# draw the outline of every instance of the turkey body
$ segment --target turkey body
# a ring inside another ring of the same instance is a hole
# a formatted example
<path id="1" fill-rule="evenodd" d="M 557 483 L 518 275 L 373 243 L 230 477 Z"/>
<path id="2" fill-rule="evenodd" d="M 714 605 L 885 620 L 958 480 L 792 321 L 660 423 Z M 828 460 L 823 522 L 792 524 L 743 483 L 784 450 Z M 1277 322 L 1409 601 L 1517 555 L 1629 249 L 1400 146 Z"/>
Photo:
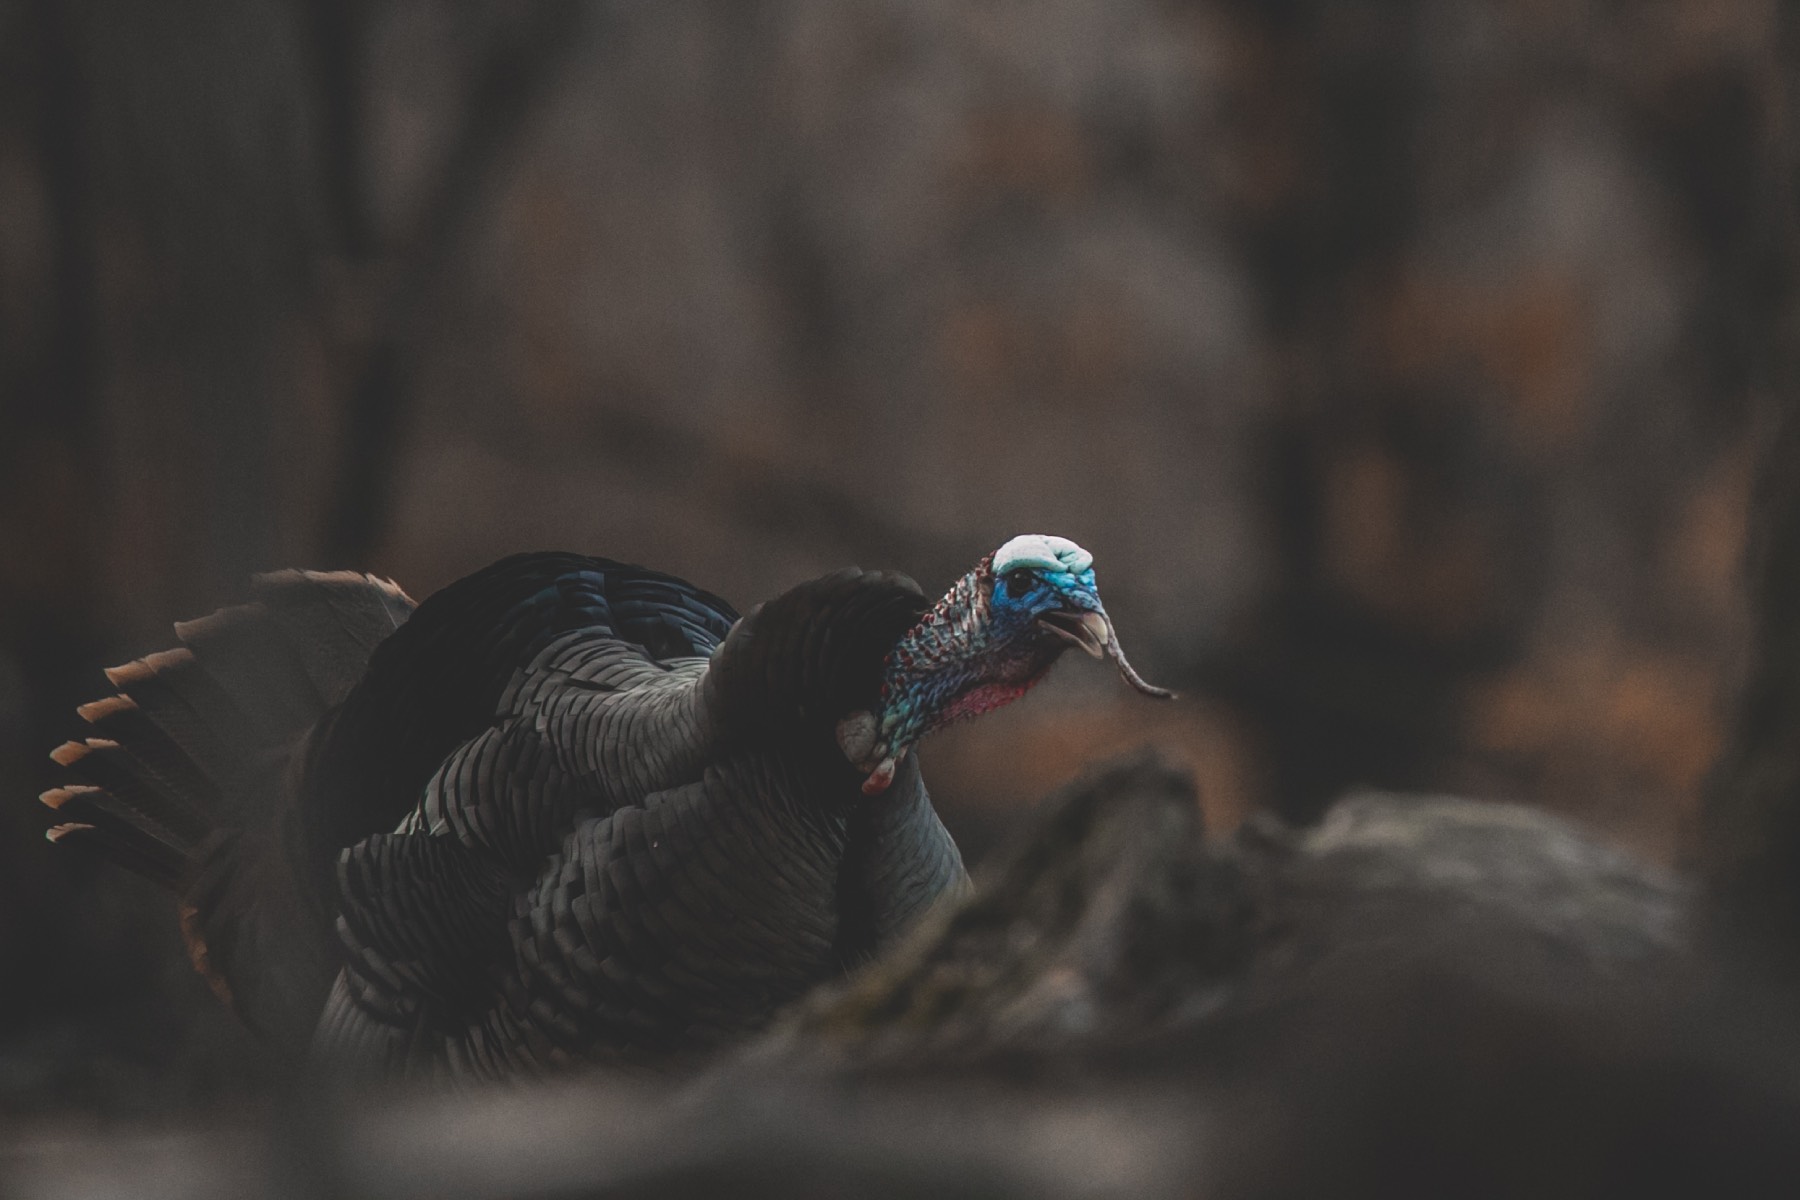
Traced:
<path id="1" fill-rule="evenodd" d="M 872 796 L 832 735 L 839 718 L 877 702 L 885 656 L 929 606 L 910 579 L 849 570 L 801 585 L 740 620 L 727 603 L 674 577 L 614 562 L 564 553 L 510 557 L 412 606 L 397 588 L 366 576 L 288 572 L 258 578 L 251 603 L 177 628 L 185 646 L 111 672 L 120 694 L 83 709 L 100 736 L 63 747 L 57 757 L 90 782 L 45 795 L 64 819 L 52 839 L 89 844 L 175 889 L 193 962 L 248 1022 L 318 1063 L 406 1075 L 512 1076 L 583 1062 L 658 1064 L 701 1054 L 764 1024 L 781 1006 L 881 949 L 966 876 L 909 756 L 884 792 Z"/>

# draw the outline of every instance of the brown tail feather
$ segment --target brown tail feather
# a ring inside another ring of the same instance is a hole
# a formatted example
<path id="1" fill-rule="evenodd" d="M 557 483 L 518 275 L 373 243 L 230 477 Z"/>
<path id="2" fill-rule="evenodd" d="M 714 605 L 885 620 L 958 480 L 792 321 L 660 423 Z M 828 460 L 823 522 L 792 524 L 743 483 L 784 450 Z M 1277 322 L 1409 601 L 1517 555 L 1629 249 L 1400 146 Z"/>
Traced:
<path id="1" fill-rule="evenodd" d="M 218 784 L 128 696 L 116 695 L 78 707 L 78 713 L 93 726 L 98 737 L 130 748 L 142 770 L 154 779 L 161 793 L 180 797 L 201 830 L 215 818 L 223 802 Z"/>
<path id="2" fill-rule="evenodd" d="M 252 601 L 175 627 L 183 644 L 107 671 L 118 694 L 82 706 L 79 712 L 99 736 L 58 746 L 51 757 L 89 782 L 50 790 L 41 798 L 62 820 L 47 833 L 52 842 L 93 851 L 182 895 L 182 929 L 197 968 L 250 1024 L 291 1042 L 304 1041 L 330 979 L 321 949 L 330 939 L 282 838 L 293 814 L 286 790 L 290 760 L 314 725 L 341 700 L 365 670 L 370 652 L 409 614 L 413 604 L 394 584 L 359 574 L 286 571 L 255 578 Z"/>
<path id="3" fill-rule="evenodd" d="M 129 827 L 107 822 L 102 818 L 98 824 L 92 821 L 69 821 L 52 826 L 46 832 L 46 839 L 60 846 L 72 846 L 90 851 L 172 890 L 180 887 L 180 857 L 160 847 Z"/>
<path id="4" fill-rule="evenodd" d="M 106 671 L 107 679 L 195 762 L 199 769 L 228 794 L 244 783 L 246 748 L 255 744 L 255 733 L 229 694 L 200 666 L 189 649 L 181 647 L 152 654 Z"/>
<path id="5" fill-rule="evenodd" d="M 77 784 L 48 790 L 40 795 L 40 801 L 69 821 L 93 824 L 137 845 L 148 855 L 166 861 L 170 871 L 178 876 L 187 855 L 196 844 L 194 839 L 146 813 L 141 806 L 122 800 L 102 786 Z"/>
<path id="6" fill-rule="evenodd" d="M 304 665 L 316 688 L 335 704 L 361 677 L 370 653 L 410 615 L 414 603 L 393 582 L 351 572 L 309 572 L 286 570 L 255 576 L 252 583 L 253 597 L 261 604 L 292 646 L 305 648 Z"/>
<path id="7" fill-rule="evenodd" d="M 141 822 L 165 829 L 177 837 L 184 846 L 193 844 L 206 834 L 214 820 L 200 804 L 177 790 L 148 766 L 136 753 L 109 739 L 90 738 L 83 742 L 67 742 L 52 752 L 53 760 L 112 793 L 123 805 L 140 816 Z"/>
<path id="8" fill-rule="evenodd" d="M 255 725 L 260 746 L 279 746 L 307 728 L 330 706 L 314 685 L 299 654 L 281 635 L 262 606 L 253 604 L 224 609 L 197 619 L 175 624 L 176 634 L 207 673 L 238 702 L 245 717 Z"/>

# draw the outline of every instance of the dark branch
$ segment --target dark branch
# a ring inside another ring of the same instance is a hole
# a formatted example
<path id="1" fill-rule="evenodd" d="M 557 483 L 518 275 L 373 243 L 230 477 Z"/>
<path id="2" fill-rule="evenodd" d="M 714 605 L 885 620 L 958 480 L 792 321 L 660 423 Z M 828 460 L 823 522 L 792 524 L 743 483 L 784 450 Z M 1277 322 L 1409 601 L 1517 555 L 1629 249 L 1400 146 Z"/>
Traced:
<path id="1" fill-rule="evenodd" d="M 477 216 L 489 200 L 525 125 L 554 85 L 581 40 L 592 5 L 583 0 L 527 5 L 524 17 L 499 36 L 478 73 L 464 108 L 465 116 L 409 243 L 392 257 L 391 285 L 377 306 L 382 319 L 348 394 L 344 427 L 344 455 L 323 541 L 327 560 L 338 566 L 365 566 L 389 515 L 393 471 L 423 342 L 436 317 L 436 297 Z"/>

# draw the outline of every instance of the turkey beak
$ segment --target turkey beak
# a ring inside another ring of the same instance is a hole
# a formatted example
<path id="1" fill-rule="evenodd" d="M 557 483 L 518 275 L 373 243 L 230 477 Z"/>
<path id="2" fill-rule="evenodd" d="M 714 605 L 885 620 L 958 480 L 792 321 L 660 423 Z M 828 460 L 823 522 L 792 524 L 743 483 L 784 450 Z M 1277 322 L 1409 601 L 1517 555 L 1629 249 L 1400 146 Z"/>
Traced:
<path id="1" fill-rule="evenodd" d="M 1162 699 L 1175 698 L 1173 692 L 1148 683 L 1133 668 L 1124 654 L 1109 616 L 1103 611 L 1062 609 L 1043 613 L 1038 618 L 1039 623 L 1052 632 L 1082 649 L 1096 659 L 1111 658 L 1125 682 L 1144 695 Z"/>
<path id="2" fill-rule="evenodd" d="M 1055 635 L 1076 646 L 1097 660 L 1103 660 L 1107 655 L 1109 643 L 1113 637 L 1110 623 L 1103 613 L 1083 610 L 1059 609 L 1039 614 L 1037 621 Z"/>

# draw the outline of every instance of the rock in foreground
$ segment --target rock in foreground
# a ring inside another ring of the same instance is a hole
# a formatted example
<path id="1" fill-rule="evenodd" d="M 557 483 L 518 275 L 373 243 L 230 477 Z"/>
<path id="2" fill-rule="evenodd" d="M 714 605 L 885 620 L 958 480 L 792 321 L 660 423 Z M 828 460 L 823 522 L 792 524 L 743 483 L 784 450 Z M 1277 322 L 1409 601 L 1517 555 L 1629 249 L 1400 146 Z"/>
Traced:
<path id="1" fill-rule="evenodd" d="M 1255 822 L 1229 838 L 1207 839 L 1187 779 L 1147 759 L 1102 772 L 1062 794 L 982 876 L 975 892 L 851 982 L 814 997 L 750 1049 L 683 1086 L 590 1079 L 549 1088 L 370 1103 L 312 1112 L 271 1138 L 161 1143 L 161 1161 L 186 1153 L 182 1194 L 383 1197 L 1061 1197 L 1800 1194 L 1800 1050 L 1790 1026 L 1767 1018 L 1695 942 L 1694 902 L 1681 880 L 1598 844 L 1561 820 L 1526 809 L 1432 797 L 1356 794 L 1308 831 Z M 129 1142 L 42 1150 L 14 1162 L 25 1195 L 102 1195 L 78 1183 L 109 1163 L 152 1196 Z"/>

